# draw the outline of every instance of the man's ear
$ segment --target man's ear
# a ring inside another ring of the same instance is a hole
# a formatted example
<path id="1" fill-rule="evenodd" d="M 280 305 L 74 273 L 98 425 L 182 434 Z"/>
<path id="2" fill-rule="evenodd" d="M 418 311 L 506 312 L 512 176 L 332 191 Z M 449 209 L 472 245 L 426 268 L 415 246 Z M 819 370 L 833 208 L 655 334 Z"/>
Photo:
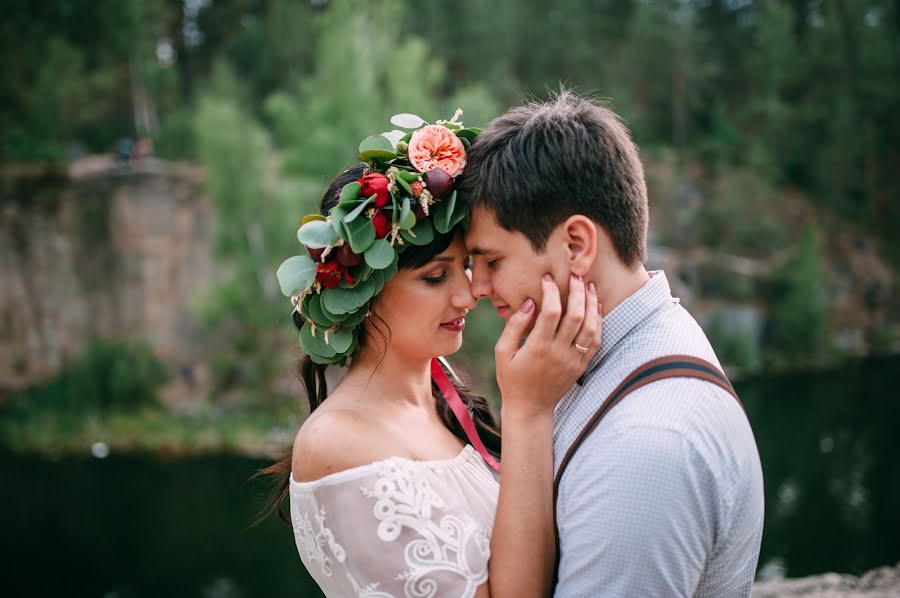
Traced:
<path id="1" fill-rule="evenodd" d="M 567 219 L 563 225 L 564 236 L 568 251 L 569 271 L 578 276 L 586 276 L 597 256 L 598 231 L 597 226 L 591 219 L 583 215 L 573 215 Z"/>

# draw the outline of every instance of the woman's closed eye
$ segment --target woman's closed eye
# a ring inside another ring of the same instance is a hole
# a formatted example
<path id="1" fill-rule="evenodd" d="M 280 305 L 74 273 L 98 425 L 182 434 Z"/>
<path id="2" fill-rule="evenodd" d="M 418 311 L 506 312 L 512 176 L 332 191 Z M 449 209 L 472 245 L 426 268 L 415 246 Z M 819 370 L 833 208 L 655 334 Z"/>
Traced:
<path id="1" fill-rule="evenodd" d="M 435 285 L 440 284 L 446 280 L 447 276 L 446 270 L 443 270 L 439 273 L 430 273 L 422 277 L 422 280 L 426 283 L 431 285 Z"/>

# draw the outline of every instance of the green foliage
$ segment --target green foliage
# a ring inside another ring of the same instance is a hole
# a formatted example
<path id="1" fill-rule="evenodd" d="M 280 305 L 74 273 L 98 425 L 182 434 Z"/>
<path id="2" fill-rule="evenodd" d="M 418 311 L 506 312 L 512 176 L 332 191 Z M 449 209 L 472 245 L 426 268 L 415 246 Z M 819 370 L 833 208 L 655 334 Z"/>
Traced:
<path id="1" fill-rule="evenodd" d="M 815 223 L 809 223 L 806 228 L 793 256 L 772 278 L 770 288 L 770 319 L 766 345 L 766 359 L 774 366 L 788 361 L 794 363 L 815 358 L 825 351 L 825 303 L 823 283 L 824 276 L 822 262 L 821 235 Z"/>
<path id="2" fill-rule="evenodd" d="M 84 350 L 68 363 L 54 379 L 24 391 L 15 403 L 15 409 L 22 415 L 35 411 L 74 414 L 82 411 L 98 413 L 104 416 L 116 412 L 130 412 L 142 407 L 154 405 L 158 400 L 158 391 L 168 377 L 162 365 L 146 343 L 133 343 L 95 339 L 87 344 Z"/>

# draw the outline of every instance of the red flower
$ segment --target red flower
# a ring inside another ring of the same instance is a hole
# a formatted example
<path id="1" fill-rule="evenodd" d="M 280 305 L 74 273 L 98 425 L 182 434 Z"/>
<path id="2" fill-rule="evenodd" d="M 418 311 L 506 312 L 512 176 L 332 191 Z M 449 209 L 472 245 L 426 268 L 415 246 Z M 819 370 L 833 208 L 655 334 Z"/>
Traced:
<path id="1" fill-rule="evenodd" d="M 345 268 L 335 261 L 331 261 L 326 263 L 318 263 L 317 268 L 316 281 L 320 283 L 323 287 L 331 289 L 338 287 L 345 272 Z"/>
<path id="2" fill-rule="evenodd" d="M 379 208 L 387 205 L 390 201 L 390 193 L 388 189 L 389 184 L 389 180 L 385 175 L 378 173 L 371 173 L 357 180 L 361 186 L 360 195 L 365 199 L 375 194 L 374 205 Z"/>
<path id="3" fill-rule="evenodd" d="M 372 220 L 375 230 L 375 235 L 377 239 L 383 239 L 390 233 L 391 227 L 391 219 L 386 216 L 383 211 L 378 210 Z"/>

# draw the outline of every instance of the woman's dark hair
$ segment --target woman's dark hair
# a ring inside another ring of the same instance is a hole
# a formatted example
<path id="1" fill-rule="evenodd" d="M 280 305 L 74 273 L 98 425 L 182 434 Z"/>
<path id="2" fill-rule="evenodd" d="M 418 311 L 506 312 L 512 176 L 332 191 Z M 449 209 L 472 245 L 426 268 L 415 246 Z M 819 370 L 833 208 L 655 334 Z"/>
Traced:
<path id="1" fill-rule="evenodd" d="M 499 429 L 485 399 L 472 393 L 462 381 L 448 371 L 448 377 L 473 418 L 478 435 L 490 453 L 500 458 L 501 442 Z M 288 447 L 284 455 L 278 462 L 257 472 L 253 477 L 264 476 L 270 477 L 273 482 L 272 497 L 260 517 L 260 521 L 277 512 L 280 519 L 290 525 L 290 519 L 283 506 L 288 494 L 292 463 L 292 448 Z M 310 414 L 327 399 L 328 391 L 325 374 L 327 365 L 314 363 L 308 356 L 303 356 L 298 365 L 298 371 L 308 395 Z M 420 246 L 409 245 L 399 256 L 397 267 L 411 269 L 420 268 L 449 247 L 457 231 L 454 229 L 444 234 L 436 234 L 431 244 Z M 363 176 L 366 164 L 358 164 L 337 175 L 328 186 L 321 200 L 320 213 L 325 216 L 337 202 L 343 187 Z M 448 430 L 463 442 L 468 443 L 468 438 L 446 401 L 437 399 L 436 404 L 439 417 Z M 385 335 L 386 323 L 373 313 L 369 318 L 374 321 L 372 328 L 380 335 L 386 346 L 390 331 Z M 306 323 L 296 310 L 293 314 L 294 325 L 299 329 Z M 367 340 L 365 328 L 359 328 L 359 346 L 364 346 Z M 437 387 L 433 382 L 431 391 L 436 398 L 442 397 Z"/>

